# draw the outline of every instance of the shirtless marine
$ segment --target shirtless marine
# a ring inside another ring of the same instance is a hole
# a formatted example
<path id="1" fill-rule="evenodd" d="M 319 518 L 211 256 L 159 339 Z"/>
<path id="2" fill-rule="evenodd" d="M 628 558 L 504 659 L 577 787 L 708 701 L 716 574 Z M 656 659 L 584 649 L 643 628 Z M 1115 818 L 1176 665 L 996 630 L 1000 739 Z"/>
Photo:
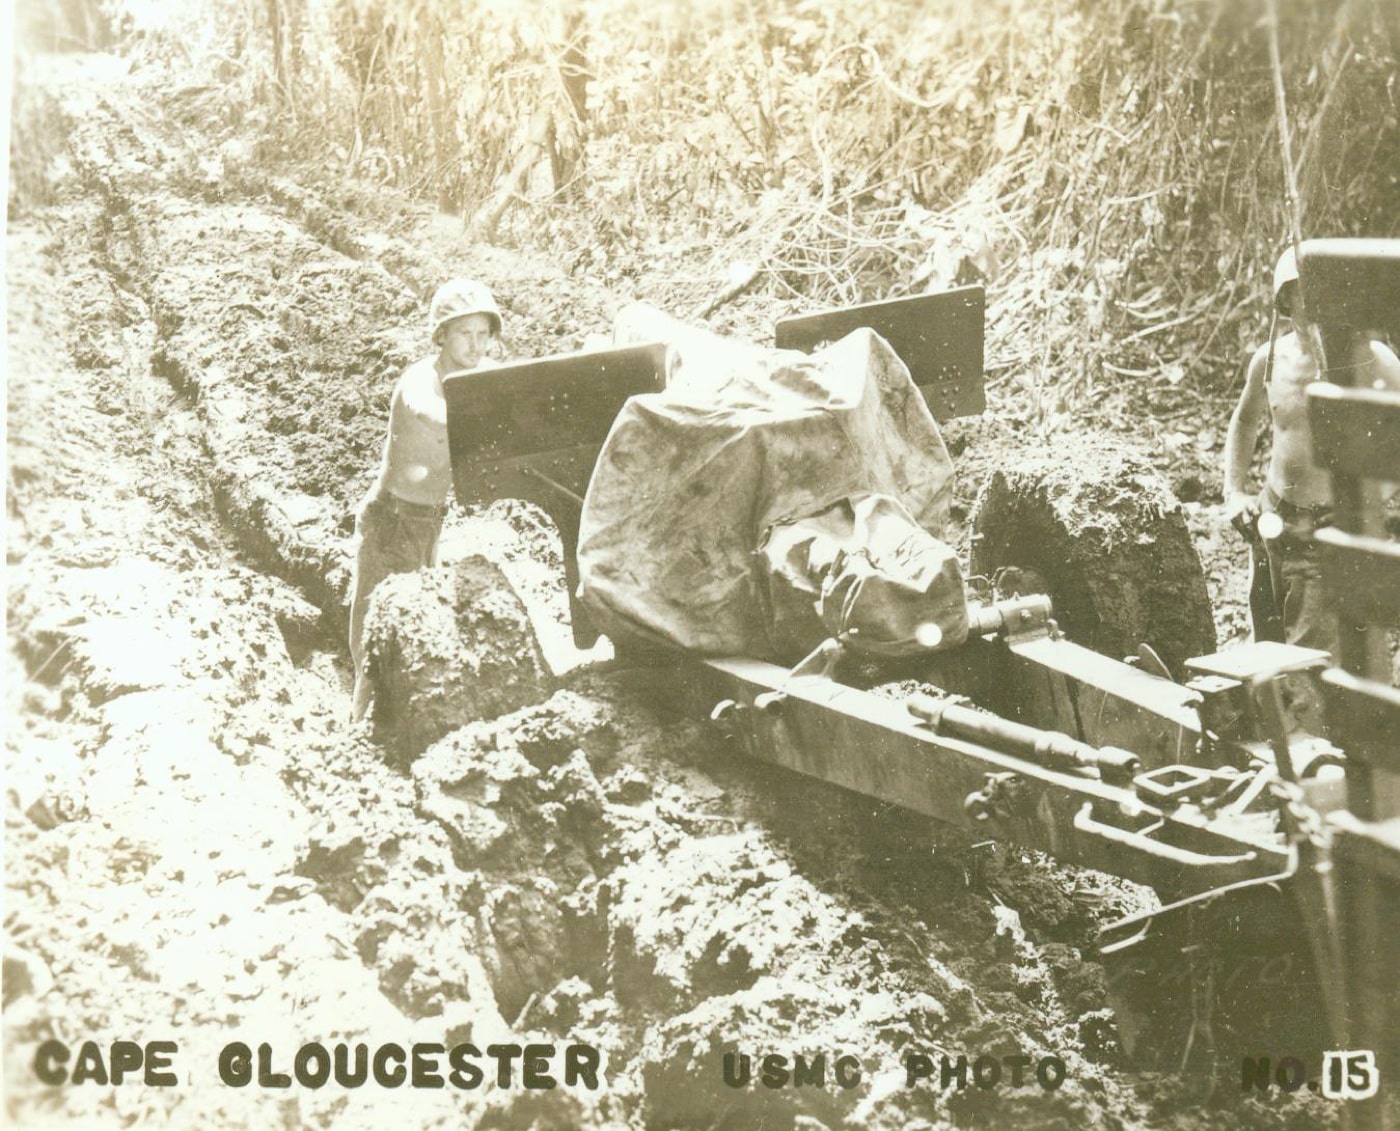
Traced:
<path id="1" fill-rule="evenodd" d="M 389 426 L 378 475 L 360 509 L 356 525 L 358 541 L 352 586 L 350 614 L 350 648 L 356 676 L 351 718 L 363 718 L 372 697 L 363 648 L 364 619 L 372 589 L 387 576 L 433 564 L 452 480 L 443 379 L 450 374 L 493 364 L 485 353 L 502 328 L 500 312 L 488 288 L 476 280 L 457 279 L 443 285 L 433 297 L 428 318 L 437 352 L 409 365 L 395 386 L 390 407 Z"/>
<path id="2" fill-rule="evenodd" d="M 1288 322 L 1289 331 L 1258 348 L 1249 364 L 1244 388 L 1231 418 L 1225 443 L 1224 493 L 1227 518 L 1256 545 L 1255 569 L 1266 569 L 1272 584 L 1273 609 L 1251 597 L 1251 615 L 1256 639 L 1278 639 L 1335 653 L 1336 619 L 1325 603 L 1313 531 L 1331 521 L 1331 476 L 1313 462 L 1306 387 L 1321 376 L 1314 338 L 1298 310 L 1298 271 L 1292 249 L 1281 256 L 1274 273 L 1274 300 L 1279 319 Z M 1255 496 L 1248 487 L 1254 444 L 1267 414 L 1271 422 L 1271 449 L 1262 492 Z M 1373 375 L 1387 387 L 1400 388 L 1400 363 L 1382 343 L 1367 341 Z"/>

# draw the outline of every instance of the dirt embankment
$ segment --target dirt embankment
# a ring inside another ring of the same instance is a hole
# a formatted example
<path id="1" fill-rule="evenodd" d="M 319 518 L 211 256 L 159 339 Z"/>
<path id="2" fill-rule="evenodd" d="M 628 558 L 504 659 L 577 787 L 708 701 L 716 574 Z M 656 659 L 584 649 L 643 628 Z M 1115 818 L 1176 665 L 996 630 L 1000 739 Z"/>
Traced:
<path id="1" fill-rule="evenodd" d="M 227 178 L 189 131 L 190 100 L 67 76 L 61 118 L 72 173 L 55 182 L 56 203 L 11 228 L 10 676 L 12 786 L 7 786 L 6 1069 L 8 1116 L 21 1123 L 61 1115 L 112 1126 L 152 1120 L 218 1126 L 799 1127 L 1198 1125 L 1199 1091 L 1121 1071 L 1098 968 L 1080 957 L 1104 898 L 1082 880 L 1007 848 L 937 837 L 925 823 L 736 759 L 713 734 L 619 672 L 576 672 L 547 698 L 495 719 L 461 720 L 404 772 L 343 719 L 349 702 L 339 642 L 351 511 L 376 459 L 391 379 L 422 343 L 417 298 L 441 274 L 472 270 L 501 285 L 521 354 L 562 347 L 607 304 L 534 263 L 446 239 L 430 219 L 404 213 L 383 238 L 311 189 L 282 184 L 268 201 L 248 173 Z M 213 1071 L 225 1042 L 264 1038 L 286 1066 L 301 1041 L 584 1042 L 602 1052 L 606 1089 L 229 1090 Z M 40 1040 L 178 1039 L 183 1086 L 167 1090 L 40 1086 L 28 1064 Z M 536 515 L 509 509 L 461 520 L 535 605 L 557 615 L 563 595 Z M 1063 1087 L 907 1087 L 904 1055 L 1063 1058 Z M 826 1084 L 782 1088 L 724 1083 L 724 1053 L 827 1055 Z M 1227 1098 L 1221 1121 L 1242 1126 L 1310 1108 Z M 838 1053 L 860 1059 L 861 1079 L 848 1089 L 831 1077 Z"/>
<path id="2" fill-rule="evenodd" d="M 1127 448 L 1102 439 L 1069 443 L 1055 456 L 1037 453 L 1012 459 L 991 473 L 973 520 L 978 533 L 969 558 L 973 573 L 991 577 L 1002 566 L 1036 571 L 1035 589 L 1049 592 L 1057 619 L 1070 638 L 1111 657 L 1130 656 L 1143 644 L 1151 646 L 1179 677 L 1187 660 L 1216 650 L 1216 633 L 1206 586 L 1182 509 L 1148 461 Z"/>

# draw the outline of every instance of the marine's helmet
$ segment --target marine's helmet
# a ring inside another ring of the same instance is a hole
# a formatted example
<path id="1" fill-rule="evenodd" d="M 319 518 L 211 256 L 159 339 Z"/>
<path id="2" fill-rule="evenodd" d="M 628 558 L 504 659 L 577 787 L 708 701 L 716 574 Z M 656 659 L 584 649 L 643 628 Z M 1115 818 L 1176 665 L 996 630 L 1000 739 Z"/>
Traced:
<path id="1" fill-rule="evenodd" d="M 491 321 L 493 334 L 500 335 L 502 323 L 500 311 L 488 287 L 474 279 L 458 278 L 444 284 L 434 293 L 430 306 L 429 319 L 432 338 L 436 343 L 439 329 L 448 322 L 461 316 L 478 313 L 487 315 Z"/>
<path id="2" fill-rule="evenodd" d="M 1299 274 L 1294 250 L 1290 245 L 1281 255 L 1274 270 L 1273 285 L 1273 293 L 1275 304 L 1282 313 L 1292 313 L 1292 302 L 1280 303 L 1280 295 L 1289 283 L 1295 284 L 1295 292 Z"/>

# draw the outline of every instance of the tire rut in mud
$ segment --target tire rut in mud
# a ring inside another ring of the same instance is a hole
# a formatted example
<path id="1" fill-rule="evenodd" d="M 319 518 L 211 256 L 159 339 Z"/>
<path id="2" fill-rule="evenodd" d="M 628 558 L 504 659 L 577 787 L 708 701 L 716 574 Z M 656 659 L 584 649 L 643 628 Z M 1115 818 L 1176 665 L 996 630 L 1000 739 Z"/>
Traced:
<path id="1" fill-rule="evenodd" d="M 208 1044 L 257 1011 L 249 1002 L 318 994 L 328 971 L 341 970 L 326 915 L 277 895 L 293 874 L 308 820 L 281 783 L 283 755 L 298 728 L 313 732 L 325 721 L 316 689 L 327 678 L 295 666 L 319 615 L 285 584 L 242 566 L 203 496 L 198 430 L 192 415 L 148 369 L 154 332 L 139 302 L 86 257 L 92 217 L 77 203 L 57 212 L 53 239 L 12 227 L 9 258 L 12 282 L 22 279 L 23 301 L 11 291 L 11 425 L 10 537 L 11 704 L 17 701 L 7 784 L 7 848 L 11 886 L 6 925 L 8 1114 L 19 1121 L 65 1113 L 88 1124 L 158 1116 L 180 1101 L 187 1116 L 226 1124 L 231 1114 L 208 1090 L 183 1101 L 168 1092 L 34 1091 L 29 1066 L 13 1062 L 21 1050 L 54 1033 L 135 1033 L 172 1029 L 191 1039 L 187 1055 L 210 1063 Z M 17 956 L 30 992 L 11 996 L 10 963 Z"/>

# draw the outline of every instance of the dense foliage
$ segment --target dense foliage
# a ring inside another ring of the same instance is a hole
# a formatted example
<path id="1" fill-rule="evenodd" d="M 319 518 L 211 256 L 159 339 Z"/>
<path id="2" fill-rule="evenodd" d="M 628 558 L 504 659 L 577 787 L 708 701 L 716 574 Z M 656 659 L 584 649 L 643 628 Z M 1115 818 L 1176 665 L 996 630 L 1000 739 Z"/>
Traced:
<path id="1" fill-rule="evenodd" d="M 983 278 L 993 282 L 992 345 L 1005 366 L 1029 366 L 1069 401 L 1120 374 L 1222 388 L 1262 329 L 1268 270 L 1288 234 L 1288 214 L 1268 35 L 1276 25 L 1305 234 L 1400 234 L 1400 23 L 1388 1 L 1222 0 L 877 0 L 857 5 L 827 0 L 570 0 L 522 5 L 503 0 L 191 0 L 180 15 L 166 5 L 159 21 L 118 0 L 104 8 L 139 57 L 172 59 L 223 84 L 229 124 L 255 127 L 266 140 L 259 156 L 315 154 L 325 174 L 396 185 L 464 214 L 484 239 L 541 247 L 570 267 L 617 286 L 659 255 L 677 259 L 676 278 L 694 278 L 697 298 L 730 282 L 809 303 L 857 301 Z"/>

